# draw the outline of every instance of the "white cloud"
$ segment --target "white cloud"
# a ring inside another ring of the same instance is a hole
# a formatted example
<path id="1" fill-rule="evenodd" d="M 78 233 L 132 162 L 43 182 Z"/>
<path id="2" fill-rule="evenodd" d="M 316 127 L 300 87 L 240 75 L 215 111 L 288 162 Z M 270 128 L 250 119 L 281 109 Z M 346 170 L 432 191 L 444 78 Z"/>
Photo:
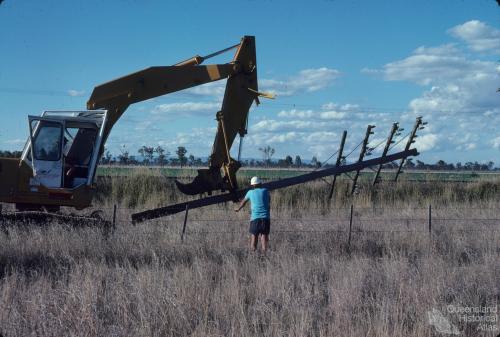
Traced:
<path id="1" fill-rule="evenodd" d="M 465 150 L 469 151 L 472 150 L 476 149 L 477 148 L 477 144 L 475 143 L 469 143 L 471 144 L 467 144 L 465 148 Z"/>
<path id="2" fill-rule="evenodd" d="M 321 90 L 329 86 L 334 80 L 340 76 L 340 71 L 321 66 L 321 68 L 301 70 L 297 75 L 290 76 L 284 79 L 271 79 L 259 78 L 259 90 L 276 94 L 279 96 L 290 96 L 298 94 L 302 92 L 313 92 Z M 187 89 L 179 94 L 195 97 L 211 97 L 222 101 L 226 86 L 226 80 L 213 82 Z"/>
<path id="3" fill-rule="evenodd" d="M 226 85 L 227 80 L 219 80 L 221 81 L 212 82 L 186 89 L 183 93 L 187 95 L 194 96 L 205 96 L 214 97 L 218 99 L 218 100 L 222 100 L 225 91 Z"/>
<path id="4" fill-rule="evenodd" d="M 455 37 L 465 41 L 472 50 L 480 52 L 491 51 L 496 53 L 500 53 L 500 30 L 494 28 L 478 20 L 472 20 L 460 25 L 455 26 L 448 31 Z"/>
<path id="5" fill-rule="evenodd" d="M 335 104 L 331 102 L 322 105 L 321 109 L 326 111 L 302 110 L 293 109 L 289 110 L 283 110 L 278 113 L 278 117 L 290 118 L 305 119 L 316 119 L 314 118 L 325 120 L 339 120 L 344 118 L 347 116 L 352 117 L 356 117 L 355 113 L 359 107 L 358 105 L 349 104 L 341 105 Z"/>
<path id="6" fill-rule="evenodd" d="M 429 87 L 421 96 L 412 100 L 409 104 L 410 109 L 417 114 L 429 115 L 434 114 L 444 115 L 448 114 L 453 115 L 462 113 L 485 114 L 493 115 L 500 113 L 500 95 L 496 93 L 500 68 L 495 62 L 482 60 L 476 57 L 465 54 L 453 44 L 447 44 L 435 47 L 419 47 L 409 56 L 401 60 L 391 62 L 376 70 L 364 69 L 363 72 L 380 75 L 387 81 L 406 81 Z M 463 25 L 452 28 L 454 35 L 460 34 L 469 38 L 493 34 L 490 29 L 476 22 L 471 25 L 471 21 Z"/>
<path id="7" fill-rule="evenodd" d="M 326 131 L 318 131 L 316 132 L 308 133 L 305 137 L 306 142 L 311 143 L 322 143 L 326 144 L 330 143 L 330 144 L 338 141 L 338 135 L 336 132 Z"/>
<path id="8" fill-rule="evenodd" d="M 421 97 L 410 100 L 409 106 L 413 111 L 418 112 L 447 111 L 459 111 L 464 107 L 465 103 L 466 93 L 461 90 L 457 85 L 450 84 L 443 87 L 437 86 L 432 87 L 431 89 L 423 93 Z"/>
<path id="9" fill-rule="evenodd" d="M 6 140 L 5 143 L 11 145 L 15 145 L 24 144 L 26 141 L 26 139 L 9 139 L 11 140 Z"/>
<path id="10" fill-rule="evenodd" d="M 250 127 L 250 132 L 283 132 L 295 130 L 309 130 L 321 128 L 327 126 L 327 123 L 310 120 L 310 121 L 297 120 L 287 121 L 282 121 L 276 120 L 266 119 L 258 122 Z"/>
<path id="11" fill-rule="evenodd" d="M 287 111 L 283 110 L 278 113 L 278 117 L 291 118 L 297 118 L 304 119 L 313 117 L 314 113 L 312 110 L 299 110 L 294 109 Z"/>
<path id="12" fill-rule="evenodd" d="M 436 147 L 438 143 L 439 137 L 437 134 L 428 133 L 423 135 L 416 138 L 415 145 L 419 152 L 428 151 L 435 148 Z"/>
<path id="13" fill-rule="evenodd" d="M 84 95 L 85 93 L 85 91 L 83 90 L 78 91 L 80 90 L 69 89 L 71 90 L 67 90 L 68 95 L 72 97 L 79 97 Z"/>
<path id="14" fill-rule="evenodd" d="M 331 110 L 333 111 L 325 111 L 320 113 L 320 115 L 321 119 L 330 120 L 343 119 L 347 114 L 346 112 L 342 112 Z"/>
<path id="15" fill-rule="evenodd" d="M 494 147 L 492 148 L 499 149 L 500 151 L 500 136 L 499 136 L 495 138 L 491 141 L 491 145 Z"/>
<path id="16" fill-rule="evenodd" d="M 436 84 L 429 90 L 424 92 L 422 96 L 411 101 L 409 107 L 415 111 L 421 113 L 431 113 L 431 112 L 456 114 L 457 113 L 468 113 L 487 114 L 492 115 L 500 113 L 500 96 L 495 92 L 498 85 L 498 78 L 497 70 L 492 62 L 482 62 L 489 66 L 488 72 L 473 68 L 466 72 L 455 78 L 450 78 L 447 82 L 435 80 Z"/>
<path id="17" fill-rule="evenodd" d="M 305 92 L 313 92 L 321 90 L 329 86 L 336 79 L 340 76 L 340 72 L 338 70 L 322 67 L 323 68 L 311 69 L 307 69 L 300 71 L 298 75 L 290 77 L 285 80 L 269 79 L 263 79 L 259 81 L 259 85 L 262 91 L 271 92 L 280 96 L 290 96 Z"/>
<path id="18" fill-rule="evenodd" d="M 367 124 L 375 124 L 380 125 L 380 129 L 375 129 L 375 133 L 372 137 L 371 145 L 375 145 L 386 139 L 391 123 L 387 119 L 395 116 L 388 113 L 362 112 L 360 107 L 355 104 L 346 104 L 342 105 L 330 102 L 323 105 L 321 110 L 303 110 L 293 109 L 280 111 L 274 118 L 258 120 L 249 126 L 249 134 L 244 143 L 246 149 L 251 149 L 266 145 L 276 148 L 276 157 L 283 157 L 287 155 L 300 155 L 306 159 L 316 155 L 320 160 L 324 160 L 337 150 L 340 142 L 340 134 L 345 128 L 349 133 L 346 146 L 346 153 L 350 152 L 363 138 Z M 359 149 L 352 153 L 357 155 Z"/>
<path id="19" fill-rule="evenodd" d="M 351 111 L 358 111 L 360 107 L 356 104 L 351 104 L 349 103 L 341 105 L 333 103 L 334 102 L 329 102 L 327 103 L 322 105 L 321 108 L 324 110 L 332 110 Z"/>
<path id="20" fill-rule="evenodd" d="M 137 131 L 146 131 L 149 133 L 159 131 L 162 129 L 158 126 L 157 121 L 156 121 L 149 119 L 147 120 L 143 120 L 133 125 L 135 125 L 134 129 Z"/>
<path id="21" fill-rule="evenodd" d="M 175 136 L 167 139 L 163 138 L 155 140 L 158 144 L 167 148 L 172 152 L 179 146 L 185 146 L 188 150 L 190 154 L 194 153 L 198 155 L 204 156 L 208 156 L 210 154 L 210 150 L 213 144 L 214 137 L 216 132 L 216 128 L 212 127 L 208 127 L 206 128 L 193 128 L 186 132 L 179 132 L 175 134 Z"/>
<path id="22" fill-rule="evenodd" d="M 202 112 L 202 111 L 215 113 L 221 107 L 221 103 L 211 102 L 185 102 L 181 103 L 173 103 L 161 104 L 154 107 L 151 112 L 154 114 L 162 114 L 169 115 L 167 114 L 185 115 L 189 115 L 194 112 Z"/>
<path id="23" fill-rule="evenodd" d="M 402 60 L 392 62 L 384 65 L 383 69 L 377 70 L 364 69 L 363 72 L 381 74 L 387 81 L 407 81 L 423 85 L 430 85 L 455 80 L 462 78 L 478 78 L 491 76 L 491 72 L 495 73 L 495 64 L 492 62 L 488 62 L 476 60 L 470 60 L 466 58 L 456 49 L 448 44 L 443 46 L 429 48 L 425 47 L 420 47 L 415 50 L 412 55 Z"/>
<path id="24" fill-rule="evenodd" d="M 298 154 L 306 158 L 314 156 L 314 155 L 325 158 L 337 150 L 339 140 L 337 133 L 330 131 L 315 131 L 303 130 L 301 131 L 292 131 L 280 133 L 264 132 L 254 132 L 250 134 L 245 141 L 246 147 L 255 148 L 267 145 L 271 146 L 276 149 L 276 157 L 283 157 L 286 155 L 291 155 L 293 156 Z"/>
<path id="25" fill-rule="evenodd" d="M 286 132 L 286 133 L 275 135 L 267 139 L 267 142 L 271 144 L 280 143 L 287 143 L 297 138 L 299 134 L 296 132 Z"/>

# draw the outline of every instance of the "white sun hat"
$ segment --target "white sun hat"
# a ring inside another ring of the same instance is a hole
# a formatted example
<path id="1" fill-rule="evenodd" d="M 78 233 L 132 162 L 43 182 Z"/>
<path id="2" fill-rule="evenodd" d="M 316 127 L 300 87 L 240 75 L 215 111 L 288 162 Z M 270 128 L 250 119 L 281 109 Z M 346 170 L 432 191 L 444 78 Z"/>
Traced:
<path id="1" fill-rule="evenodd" d="M 257 177 L 255 176 L 251 178 L 251 182 L 250 183 L 252 186 L 261 184 L 261 180 Z"/>

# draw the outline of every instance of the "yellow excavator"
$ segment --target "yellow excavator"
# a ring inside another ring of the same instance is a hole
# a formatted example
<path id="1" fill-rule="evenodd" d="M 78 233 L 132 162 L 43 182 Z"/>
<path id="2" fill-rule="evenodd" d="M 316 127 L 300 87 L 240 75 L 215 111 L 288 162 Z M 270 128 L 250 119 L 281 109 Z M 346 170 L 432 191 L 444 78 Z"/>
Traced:
<path id="1" fill-rule="evenodd" d="M 221 109 L 216 114 L 218 127 L 209 161 L 209 169 L 201 169 L 192 183 L 184 184 L 177 182 L 178 188 L 185 194 L 194 195 L 218 191 L 237 191 L 236 174 L 241 165 L 238 160 L 231 158 L 230 150 L 237 135 L 243 136 L 247 133 L 248 113 L 253 102 L 259 103 L 259 96 L 273 98 L 268 94 L 259 93 L 258 88 L 255 37 L 245 35 L 238 44 L 203 57 L 198 55 L 171 66 L 150 67 L 95 87 L 84 111 L 45 111 L 39 116 L 29 116 L 29 136 L 20 159 L 0 158 L 0 202 L 15 204 L 18 211 L 56 211 L 62 206 L 69 206 L 79 210 L 90 206 L 95 192 L 95 174 L 106 141 L 113 127 L 131 104 L 218 80 L 227 79 L 226 87 Z M 232 49 L 237 49 L 232 61 L 224 64 L 202 65 L 205 60 Z"/>

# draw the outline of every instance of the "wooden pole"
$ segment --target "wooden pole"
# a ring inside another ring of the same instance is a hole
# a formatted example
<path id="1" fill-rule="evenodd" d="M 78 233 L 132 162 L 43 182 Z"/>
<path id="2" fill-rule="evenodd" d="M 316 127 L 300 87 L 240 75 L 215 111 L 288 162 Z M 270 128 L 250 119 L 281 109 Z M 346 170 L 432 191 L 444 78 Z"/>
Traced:
<path id="1" fill-rule="evenodd" d="M 397 123 L 393 123 L 391 130 L 381 157 L 385 157 L 387 154 L 389 150 L 392 143 L 394 143 L 393 138 L 399 128 L 399 124 Z M 377 184 L 380 174 L 383 165 L 379 164 L 373 180 L 372 182 L 372 186 L 374 186 Z"/>
<path id="2" fill-rule="evenodd" d="M 349 231 L 348 238 L 348 247 L 350 250 L 351 238 L 352 229 L 353 217 L 353 204 L 351 204 L 350 211 Z"/>
<path id="3" fill-rule="evenodd" d="M 409 149 L 410 148 L 412 143 L 414 143 L 414 139 L 416 135 L 416 133 L 424 122 L 422 121 L 422 117 L 417 117 L 415 124 L 412 130 L 409 138 L 405 147 L 405 151 Z M 399 175 L 406 160 L 406 156 L 400 160 L 400 162 L 396 174 L 393 181 L 397 181 Z"/>
<path id="4" fill-rule="evenodd" d="M 189 204 L 186 204 L 185 211 L 185 215 L 184 220 L 183 227 L 181 235 L 181 241 L 183 241 L 184 236 L 186 228 L 187 220 L 188 218 Z"/>
<path id="5" fill-rule="evenodd" d="M 342 136 L 340 145 L 336 162 L 335 166 L 337 167 L 341 165 L 343 156 L 343 151 L 345 144 L 347 133 L 348 132 L 344 130 Z M 338 175 L 336 173 L 333 177 L 333 182 L 332 180 L 331 188 L 328 197 L 330 201 L 332 199 L 336 181 L 336 179 Z"/>
<path id="6" fill-rule="evenodd" d="M 363 139 L 363 144 L 361 149 L 359 157 L 358 162 L 359 163 L 363 162 L 363 160 L 367 151 L 367 147 L 369 140 L 370 135 L 373 134 L 372 129 L 376 127 L 373 125 L 368 125 L 364 140 Z M 356 190 L 357 186 L 357 181 L 360 174 L 360 170 L 356 170 L 355 173 L 353 180 L 353 186 L 352 184 L 351 194 L 354 194 Z"/>
<path id="7" fill-rule="evenodd" d="M 117 207 L 115 203 L 113 209 L 113 214 L 112 225 L 113 233 L 115 232 L 116 228 L 116 215 Z"/>
<path id="8" fill-rule="evenodd" d="M 431 204 L 429 204 L 428 209 L 428 227 L 429 237 L 431 237 L 432 233 L 432 208 Z"/>

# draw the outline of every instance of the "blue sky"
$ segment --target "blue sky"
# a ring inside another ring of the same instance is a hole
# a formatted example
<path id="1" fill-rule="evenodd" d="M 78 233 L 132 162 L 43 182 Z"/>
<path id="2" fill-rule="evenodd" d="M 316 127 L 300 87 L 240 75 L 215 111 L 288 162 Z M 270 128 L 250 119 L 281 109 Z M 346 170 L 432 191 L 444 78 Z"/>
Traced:
<path id="1" fill-rule="evenodd" d="M 495 92 L 500 86 L 500 8 L 494 0 L 393 1 L 330 0 L 294 1 L 265 0 L 205 1 L 25 1 L 5 0 L 0 6 L 0 41 L 2 60 L 0 67 L 0 149 L 21 149 L 28 133 L 27 114 L 38 115 L 44 110 L 82 110 L 94 86 L 137 70 L 154 65 L 170 65 L 197 54 L 205 55 L 238 42 L 242 35 L 256 35 L 260 89 L 277 93 L 277 100 L 263 100 L 261 105 L 251 110 L 248 135 L 244 142 L 243 157 L 261 157 L 257 148 L 268 145 L 276 149 L 275 158 L 299 155 L 306 159 L 316 156 L 324 160 L 337 149 L 343 129 L 348 131 L 347 149 L 353 148 L 361 139 L 367 124 L 377 125 L 371 144 L 375 145 L 388 135 L 392 122 L 399 121 L 406 130 L 410 129 L 416 116 L 423 116 L 429 123 L 416 144 L 424 161 L 493 161 L 500 167 L 500 93 Z M 216 126 L 214 118 L 226 83 L 222 81 L 136 104 L 130 107 L 111 133 L 107 146 L 116 155 L 123 147 L 135 155 L 141 145 L 161 145 L 171 152 L 181 145 L 196 156 L 207 156 L 210 152 Z M 206 62 L 228 62 L 233 55 L 227 54 Z"/>

